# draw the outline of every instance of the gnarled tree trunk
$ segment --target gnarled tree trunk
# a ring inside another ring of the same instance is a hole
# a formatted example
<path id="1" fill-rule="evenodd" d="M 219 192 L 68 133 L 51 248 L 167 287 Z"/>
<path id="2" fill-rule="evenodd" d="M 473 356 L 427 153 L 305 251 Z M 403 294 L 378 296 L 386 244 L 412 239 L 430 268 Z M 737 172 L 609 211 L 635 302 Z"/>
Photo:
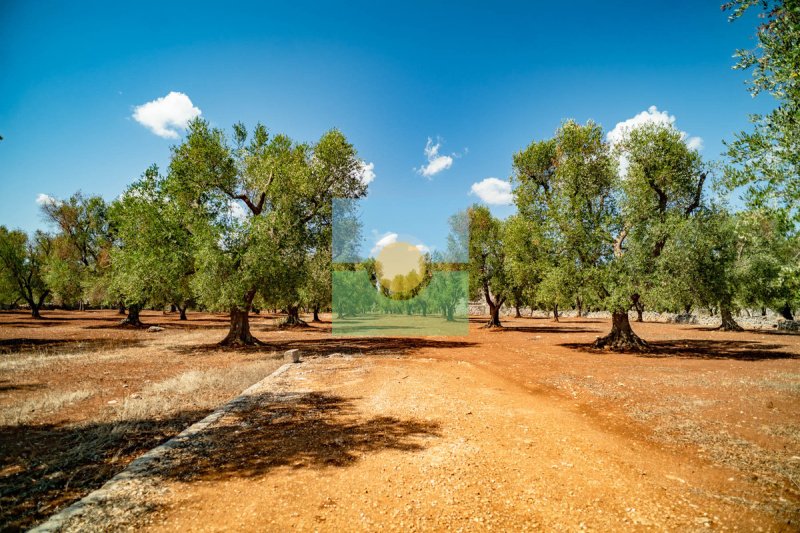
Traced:
<path id="1" fill-rule="evenodd" d="M 515 305 L 515 318 L 521 318 L 522 316 L 520 312 L 520 307 L 519 305 Z"/>
<path id="2" fill-rule="evenodd" d="M 281 326 L 307 326 L 308 324 L 299 317 L 299 313 L 300 307 L 297 305 L 289 305 L 287 308 L 287 316 Z"/>
<path id="3" fill-rule="evenodd" d="M 780 312 L 783 318 L 787 320 L 794 320 L 794 316 L 793 315 L 792 310 L 788 302 L 786 302 L 782 308 Z"/>
<path id="4" fill-rule="evenodd" d="M 317 323 L 321 322 L 321 321 L 319 317 L 319 306 L 314 306 L 313 309 L 313 317 L 312 322 Z"/>
<path id="5" fill-rule="evenodd" d="M 648 348 L 648 344 L 634 333 L 630 324 L 628 314 L 626 310 L 617 309 L 612 312 L 612 328 L 609 334 L 596 340 L 594 344 L 594 348 L 608 348 L 613 351 L 643 351 Z"/>
<path id="6" fill-rule="evenodd" d="M 633 306 L 637 313 L 636 322 L 643 322 L 643 315 L 644 305 L 641 301 L 639 294 L 634 294 L 632 297 Z"/>
<path id="7" fill-rule="evenodd" d="M 559 316 L 558 305 L 557 303 L 553 305 L 553 321 L 555 322 L 559 322 Z"/>
<path id="8" fill-rule="evenodd" d="M 140 312 L 141 306 L 137 304 L 133 304 L 128 307 L 128 313 L 127 317 L 120 322 L 120 325 L 127 325 L 137 327 L 143 327 L 144 325 L 141 321 L 139 316 Z"/>
<path id="9" fill-rule="evenodd" d="M 734 319 L 732 315 L 730 307 L 727 305 L 721 304 L 720 309 L 721 321 L 721 325 L 717 329 L 724 331 L 743 331 L 743 329 Z"/>
<path id="10" fill-rule="evenodd" d="M 249 314 L 256 291 L 252 289 L 246 293 L 244 306 L 232 306 L 230 312 L 230 326 L 228 334 L 219 344 L 222 346 L 243 346 L 262 345 L 263 343 L 254 337 L 250 331 L 249 318 Z"/>
<path id="11" fill-rule="evenodd" d="M 484 327 L 489 328 L 502 327 L 499 316 L 501 305 L 498 305 L 491 301 L 487 301 L 489 307 L 490 315 L 490 319 Z"/>
<path id="12" fill-rule="evenodd" d="M 176 306 L 179 312 L 179 320 L 185 321 L 187 318 L 186 312 L 187 310 L 187 306 Z"/>

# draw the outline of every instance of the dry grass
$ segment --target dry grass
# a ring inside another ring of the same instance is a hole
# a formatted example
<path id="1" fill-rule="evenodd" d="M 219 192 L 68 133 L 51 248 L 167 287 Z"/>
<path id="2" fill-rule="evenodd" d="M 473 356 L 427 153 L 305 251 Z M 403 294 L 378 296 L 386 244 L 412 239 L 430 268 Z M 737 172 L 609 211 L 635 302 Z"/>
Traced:
<path id="1" fill-rule="evenodd" d="M 283 363 L 279 360 L 272 358 L 265 360 L 254 361 L 231 367 L 215 368 L 202 371 L 193 370 L 165 380 L 147 385 L 141 392 L 128 396 L 112 414 L 112 418 L 117 421 L 125 421 L 163 418 L 185 410 L 210 410 L 265 377 Z"/>
<path id="2" fill-rule="evenodd" d="M 0 372 L 29 371 L 57 364 L 69 364 L 81 359 L 91 362 L 100 362 L 116 360 L 126 356 L 126 350 L 131 350 L 136 348 L 120 348 L 119 343 L 109 343 L 105 348 L 78 342 L 66 348 L 38 348 L 17 354 L 4 355 L 0 361 Z"/>
<path id="3" fill-rule="evenodd" d="M 4 406 L 0 414 L 0 425 L 5 426 L 18 425 L 30 422 L 35 419 L 53 415 L 66 406 L 88 398 L 94 395 L 92 391 L 82 389 L 70 391 L 47 391 L 10 406 Z"/>

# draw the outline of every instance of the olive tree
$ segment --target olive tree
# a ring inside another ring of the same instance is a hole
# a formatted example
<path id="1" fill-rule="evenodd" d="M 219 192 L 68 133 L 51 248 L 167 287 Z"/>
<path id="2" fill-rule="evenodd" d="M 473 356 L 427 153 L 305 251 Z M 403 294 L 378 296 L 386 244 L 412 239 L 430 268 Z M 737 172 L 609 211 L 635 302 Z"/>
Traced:
<path id="1" fill-rule="evenodd" d="M 513 248 L 526 250 L 527 261 L 537 280 L 536 301 L 552 310 L 556 321 L 559 307 L 574 304 L 581 311 L 586 303 L 599 301 L 601 293 L 607 296 L 608 290 L 603 284 L 602 272 L 612 255 L 612 232 L 617 229 L 618 219 L 615 199 L 616 165 L 608 144 L 604 141 L 602 128 L 591 121 L 584 125 L 566 120 L 552 138 L 531 143 L 526 149 L 514 155 L 513 162 L 514 195 L 519 214 L 527 223 L 527 242 Z"/>
<path id="2" fill-rule="evenodd" d="M 47 287 L 44 277 L 44 266 L 51 251 L 51 237 L 42 232 L 38 231 L 30 239 L 25 232 L 18 230 L 9 230 L 4 226 L 0 226 L 0 274 L 1 280 L 0 285 L 16 297 L 25 301 L 30 307 L 32 318 L 41 318 L 40 310 L 52 291 Z"/>
<path id="3" fill-rule="evenodd" d="M 758 208 L 779 206 L 798 222 L 800 218 L 800 124 L 800 75 L 800 6 L 796 0 L 734 0 L 724 4 L 723 9 L 729 11 L 732 22 L 751 10 L 760 10 L 760 21 L 756 33 L 756 47 L 738 50 L 735 55 L 738 60 L 734 68 L 752 72 L 749 89 L 753 97 L 767 92 L 777 104 L 771 112 L 765 115 L 751 115 L 752 130 L 738 133 L 733 140 L 727 143 L 727 153 L 731 166 L 726 176 L 730 189 L 747 186 L 746 196 L 750 205 Z"/>
<path id="4" fill-rule="evenodd" d="M 468 210 L 469 230 L 469 242 L 468 246 L 469 256 L 469 288 L 471 296 L 483 296 L 489 308 L 490 318 L 485 327 L 489 328 L 502 327 L 499 314 L 503 304 L 508 300 L 509 292 L 508 271 L 505 264 L 506 260 L 506 253 L 503 241 L 502 222 L 494 217 L 486 206 L 474 205 Z"/>
<path id="5" fill-rule="evenodd" d="M 173 149 L 166 189 L 172 201 L 177 202 L 193 241 L 195 273 L 192 279 L 192 287 L 200 303 L 211 309 L 226 309 L 230 315 L 230 329 L 222 345 L 259 344 L 250 332 L 249 315 L 255 296 L 260 292 L 267 302 L 283 301 L 292 316 L 297 316 L 309 252 L 318 246 L 331 222 L 333 197 L 356 198 L 365 194 L 366 188 L 359 173 L 361 166 L 354 148 L 338 130 L 329 131 L 314 145 L 295 142 L 285 135 L 270 135 L 263 125 L 257 125 L 250 136 L 242 124 L 234 125 L 232 143 L 222 130 L 210 127 L 206 121 L 197 118 L 190 124 L 186 139 Z"/>
<path id="6" fill-rule="evenodd" d="M 79 191 L 64 200 L 50 199 L 42 204 L 41 209 L 46 220 L 57 229 L 53 241 L 53 249 L 45 269 L 45 277 L 56 298 L 62 305 L 83 307 L 85 303 L 101 303 L 109 299 L 110 295 L 107 290 L 110 267 L 109 255 L 113 233 L 108 214 L 108 206 L 101 196 L 87 196 Z"/>
<path id="7" fill-rule="evenodd" d="M 179 310 L 181 320 L 186 320 L 186 311 L 192 296 L 190 281 L 194 271 L 192 251 L 192 235 L 182 223 L 181 214 L 176 203 L 172 202 L 165 190 L 165 178 L 159 175 L 158 168 L 154 165 L 145 172 L 141 179 L 132 184 L 112 206 L 110 210 L 116 231 L 115 246 L 112 251 L 112 290 L 121 296 L 128 307 L 129 313 L 123 323 L 140 327 L 139 311 L 144 304 L 160 305 L 171 304 Z"/>
<path id="8" fill-rule="evenodd" d="M 671 125 L 647 123 L 627 132 L 615 150 L 627 161 L 627 169 L 618 181 L 619 211 L 618 230 L 613 240 L 614 260 L 610 265 L 608 291 L 606 306 L 612 310 L 612 330 L 608 335 L 597 340 L 595 346 L 616 349 L 643 349 L 647 344 L 632 331 L 628 318 L 628 310 L 643 299 L 655 286 L 664 287 L 677 282 L 674 278 L 658 276 L 662 252 L 681 222 L 694 215 L 702 204 L 707 171 L 698 152 L 687 145 L 683 134 Z M 721 304 L 728 305 L 723 297 Z"/>

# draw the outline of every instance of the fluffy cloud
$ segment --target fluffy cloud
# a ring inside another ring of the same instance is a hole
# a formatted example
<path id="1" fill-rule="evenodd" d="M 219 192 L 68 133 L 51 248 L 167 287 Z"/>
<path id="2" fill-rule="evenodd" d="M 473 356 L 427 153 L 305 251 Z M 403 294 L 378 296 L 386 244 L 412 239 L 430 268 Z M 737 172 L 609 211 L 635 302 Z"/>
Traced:
<path id="1" fill-rule="evenodd" d="M 374 171 L 374 163 L 368 163 L 362 160 L 358 169 L 357 170 L 359 178 L 364 185 L 368 185 L 370 183 L 375 179 L 376 175 Z"/>
<path id="2" fill-rule="evenodd" d="M 623 140 L 625 136 L 629 131 L 647 123 L 664 124 L 662 125 L 674 126 L 676 119 L 675 115 L 671 115 L 666 111 L 660 111 L 654 104 L 647 109 L 624 121 L 617 123 L 613 129 L 607 133 L 607 140 L 613 145 L 617 144 Z M 691 137 L 685 132 L 681 132 L 682 137 L 689 148 L 696 150 L 702 149 L 703 141 L 701 137 Z"/>
<path id="3" fill-rule="evenodd" d="M 40 206 L 48 204 L 55 204 L 58 202 L 57 199 L 49 195 L 42 193 L 37 195 L 35 202 Z"/>
<path id="4" fill-rule="evenodd" d="M 511 184 L 507 181 L 493 177 L 489 177 L 479 182 L 473 183 L 471 187 L 470 194 L 476 195 L 483 201 L 488 204 L 495 205 L 509 205 L 513 203 L 513 197 L 511 191 Z"/>
<path id="5" fill-rule="evenodd" d="M 136 107 L 132 116 L 136 121 L 149 129 L 155 134 L 161 137 L 174 139 L 179 137 L 177 129 L 185 129 L 190 121 L 201 114 L 201 110 L 193 105 L 189 97 L 184 93 L 172 91 L 167 95 Z"/>
<path id="6" fill-rule="evenodd" d="M 398 233 L 388 232 L 379 237 L 378 238 L 376 234 L 376 241 L 370 252 L 370 256 L 377 256 L 380 251 L 385 247 L 396 242 L 398 238 Z"/>
<path id="7" fill-rule="evenodd" d="M 439 140 L 434 144 L 429 136 L 424 151 L 428 163 L 416 170 L 418 173 L 425 177 L 430 179 L 434 175 L 451 167 L 453 163 L 453 157 L 449 155 L 442 155 L 438 152 L 441 146 L 441 141 Z"/>
<path id="8" fill-rule="evenodd" d="M 621 122 L 617 123 L 613 129 L 607 133 L 607 139 L 612 146 L 620 143 L 631 130 L 648 123 L 660 124 L 674 127 L 676 119 L 675 115 L 671 115 L 666 111 L 659 111 L 657 107 L 653 105 L 646 110 L 639 113 L 633 117 Z M 681 131 L 681 137 L 689 148 L 693 150 L 701 150 L 703 147 L 703 139 L 696 136 L 689 136 L 686 132 Z M 629 165 L 627 156 L 623 152 L 619 159 L 619 172 L 621 176 L 625 176 Z"/>

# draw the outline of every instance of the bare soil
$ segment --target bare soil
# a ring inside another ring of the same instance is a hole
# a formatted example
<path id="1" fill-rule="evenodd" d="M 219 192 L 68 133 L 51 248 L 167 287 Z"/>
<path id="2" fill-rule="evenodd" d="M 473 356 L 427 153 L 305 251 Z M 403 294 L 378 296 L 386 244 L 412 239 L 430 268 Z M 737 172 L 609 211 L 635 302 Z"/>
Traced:
<path id="1" fill-rule="evenodd" d="M 386 338 L 331 337 L 329 322 L 291 331 L 277 330 L 275 317 L 252 318 L 254 333 L 268 346 L 249 350 L 221 350 L 212 345 L 225 335 L 225 316 L 191 314 L 188 324 L 155 312 L 143 313 L 143 322 L 165 326 L 159 333 L 113 327 L 119 317 L 110 312 L 47 312 L 42 322 L 14 313 L 0 313 L 0 405 L 4 421 L 0 428 L 0 518 L 5 529 L 26 528 L 103 483 L 135 456 L 176 433 L 281 364 L 282 350 L 300 347 L 307 360 L 282 376 L 280 386 L 208 430 L 184 459 L 160 474 L 158 503 L 125 518 L 139 527 L 160 530 L 206 530 L 501 529 L 614 529 L 640 527 L 683 531 L 701 529 L 797 531 L 800 517 L 800 336 L 773 332 L 720 332 L 689 325 L 633 324 L 635 331 L 651 344 L 651 354 L 614 354 L 589 348 L 610 327 L 607 320 L 506 318 L 502 329 L 482 330 L 483 319 L 473 319 L 468 337 Z M 79 529 L 107 529 L 108 523 L 83 523 Z"/>

